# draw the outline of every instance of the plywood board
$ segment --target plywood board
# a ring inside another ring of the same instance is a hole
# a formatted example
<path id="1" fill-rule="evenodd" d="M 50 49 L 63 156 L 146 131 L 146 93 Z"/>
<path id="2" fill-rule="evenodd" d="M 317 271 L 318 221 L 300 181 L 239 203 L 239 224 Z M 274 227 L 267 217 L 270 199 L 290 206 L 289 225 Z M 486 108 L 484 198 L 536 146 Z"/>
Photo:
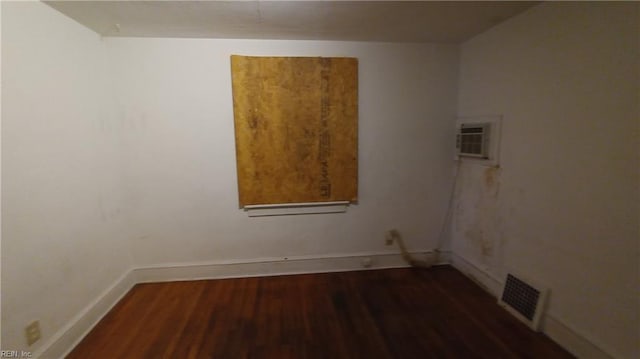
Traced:
<path id="1" fill-rule="evenodd" d="M 357 201 L 358 63 L 356 58 L 282 57 L 261 57 L 231 56 L 231 64 L 239 197 L 240 205 L 336 201 Z"/>

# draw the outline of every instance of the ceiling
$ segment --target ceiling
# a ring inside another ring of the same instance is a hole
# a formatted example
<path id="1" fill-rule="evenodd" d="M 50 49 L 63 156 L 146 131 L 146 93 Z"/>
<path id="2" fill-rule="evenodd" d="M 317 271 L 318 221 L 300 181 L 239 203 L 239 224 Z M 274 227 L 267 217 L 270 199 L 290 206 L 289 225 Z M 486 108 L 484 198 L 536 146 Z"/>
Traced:
<path id="1" fill-rule="evenodd" d="M 382 1 L 44 1 L 49 5 L 104 36 L 133 37 L 241 38 L 252 39 L 292 39 L 373 41 L 392 42 L 417 42 L 460 43 L 521 12 L 538 3 L 530 1 L 451 2 L 429 1 L 424 2 Z"/>

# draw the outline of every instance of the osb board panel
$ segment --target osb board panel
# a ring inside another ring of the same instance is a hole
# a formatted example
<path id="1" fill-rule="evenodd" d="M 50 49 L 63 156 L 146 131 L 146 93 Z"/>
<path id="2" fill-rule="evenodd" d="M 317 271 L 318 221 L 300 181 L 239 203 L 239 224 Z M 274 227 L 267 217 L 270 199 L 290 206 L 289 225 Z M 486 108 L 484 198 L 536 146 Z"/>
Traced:
<path id="1" fill-rule="evenodd" d="M 358 61 L 354 58 L 278 57 L 259 57 L 231 56 L 231 65 L 239 197 L 240 205 L 336 201 L 348 200 L 354 203 L 357 199 L 357 131 L 358 109 Z"/>

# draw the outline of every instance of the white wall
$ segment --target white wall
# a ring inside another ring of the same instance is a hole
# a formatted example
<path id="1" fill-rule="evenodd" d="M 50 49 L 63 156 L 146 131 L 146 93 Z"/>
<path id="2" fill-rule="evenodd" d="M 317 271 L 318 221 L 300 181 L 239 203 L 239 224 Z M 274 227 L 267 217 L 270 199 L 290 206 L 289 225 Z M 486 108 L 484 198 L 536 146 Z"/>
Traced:
<path id="1" fill-rule="evenodd" d="M 640 358 L 639 337 L 639 178 L 638 173 L 639 5 L 635 3 L 544 3 L 462 44 L 459 90 L 459 115 L 503 114 L 502 151 L 501 169 L 497 171 L 467 164 L 461 167 L 453 233 L 453 251 L 494 276 L 500 278 L 508 267 L 551 286 L 549 314 L 615 357 Z"/>
<path id="2" fill-rule="evenodd" d="M 122 241 L 126 236 L 123 219 L 119 136 L 114 124 L 113 95 L 109 90 L 105 47 L 99 36 L 39 2 L 2 3 L 2 274 L 2 349 L 37 351 L 124 273 L 131 267 L 130 257 Z M 33 320 L 40 320 L 43 339 L 28 349 L 24 335 L 24 327 Z"/>
<path id="3" fill-rule="evenodd" d="M 341 42 L 108 38 L 107 42 L 117 91 L 119 118 L 126 130 L 126 156 L 127 212 L 133 231 L 132 248 L 136 265 L 149 265 L 306 256 L 398 251 L 384 246 L 384 231 L 391 228 L 400 229 L 412 249 L 433 249 L 442 223 L 452 176 L 453 130 L 450 125 L 455 116 L 458 51 L 454 46 Z M 353 56 L 359 59 L 360 74 L 359 163 L 359 203 L 343 214 L 250 218 L 238 208 L 230 68 L 230 54 L 286 56 Z"/>
<path id="4" fill-rule="evenodd" d="M 501 170 L 465 165 L 461 166 L 453 229 L 453 251 L 498 279 L 509 267 L 551 286 L 550 314 L 615 357 L 638 357 L 638 237 L 638 11 L 638 4 L 542 4 L 462 45 L 458 94 L 458 54 L 455 46 L 340 42 L 101 38 L 41 3 L 2 3 L 2 162 L 2 349 L 26 349 L 22 330 L 29 321 L 40 319 L 44 338 L 30 351 L 40 348 L 130 267 L 168 264 L 396 251 L 383 245 L 383 232 L 398 227 L 413 250 L 433 249 L 444 217 L 451 180 L 454 113 L 464 115 L 504 114 Z M 229 61 L 230 54 L 298 56 L 354 56 L 360 59 L 359 203 L 346 213 L 250 219 L 238 209 Z"/>

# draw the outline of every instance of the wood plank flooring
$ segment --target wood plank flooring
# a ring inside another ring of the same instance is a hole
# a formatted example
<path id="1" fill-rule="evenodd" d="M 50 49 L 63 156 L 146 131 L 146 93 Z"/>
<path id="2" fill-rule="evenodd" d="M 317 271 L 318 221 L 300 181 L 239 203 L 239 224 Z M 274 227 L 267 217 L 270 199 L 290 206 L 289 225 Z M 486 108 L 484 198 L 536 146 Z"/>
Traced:
<path id="1" fill-rule="evenodd" d="M 496 305 L 495 299 L 454 269 L 445 265 L 430 269 L 399 269 L 234 279 L 143 284 L 136 285 L 66 358 L 315 358 L 572 358 L 570 354 L 542 334 L 533 332 Z"/>

